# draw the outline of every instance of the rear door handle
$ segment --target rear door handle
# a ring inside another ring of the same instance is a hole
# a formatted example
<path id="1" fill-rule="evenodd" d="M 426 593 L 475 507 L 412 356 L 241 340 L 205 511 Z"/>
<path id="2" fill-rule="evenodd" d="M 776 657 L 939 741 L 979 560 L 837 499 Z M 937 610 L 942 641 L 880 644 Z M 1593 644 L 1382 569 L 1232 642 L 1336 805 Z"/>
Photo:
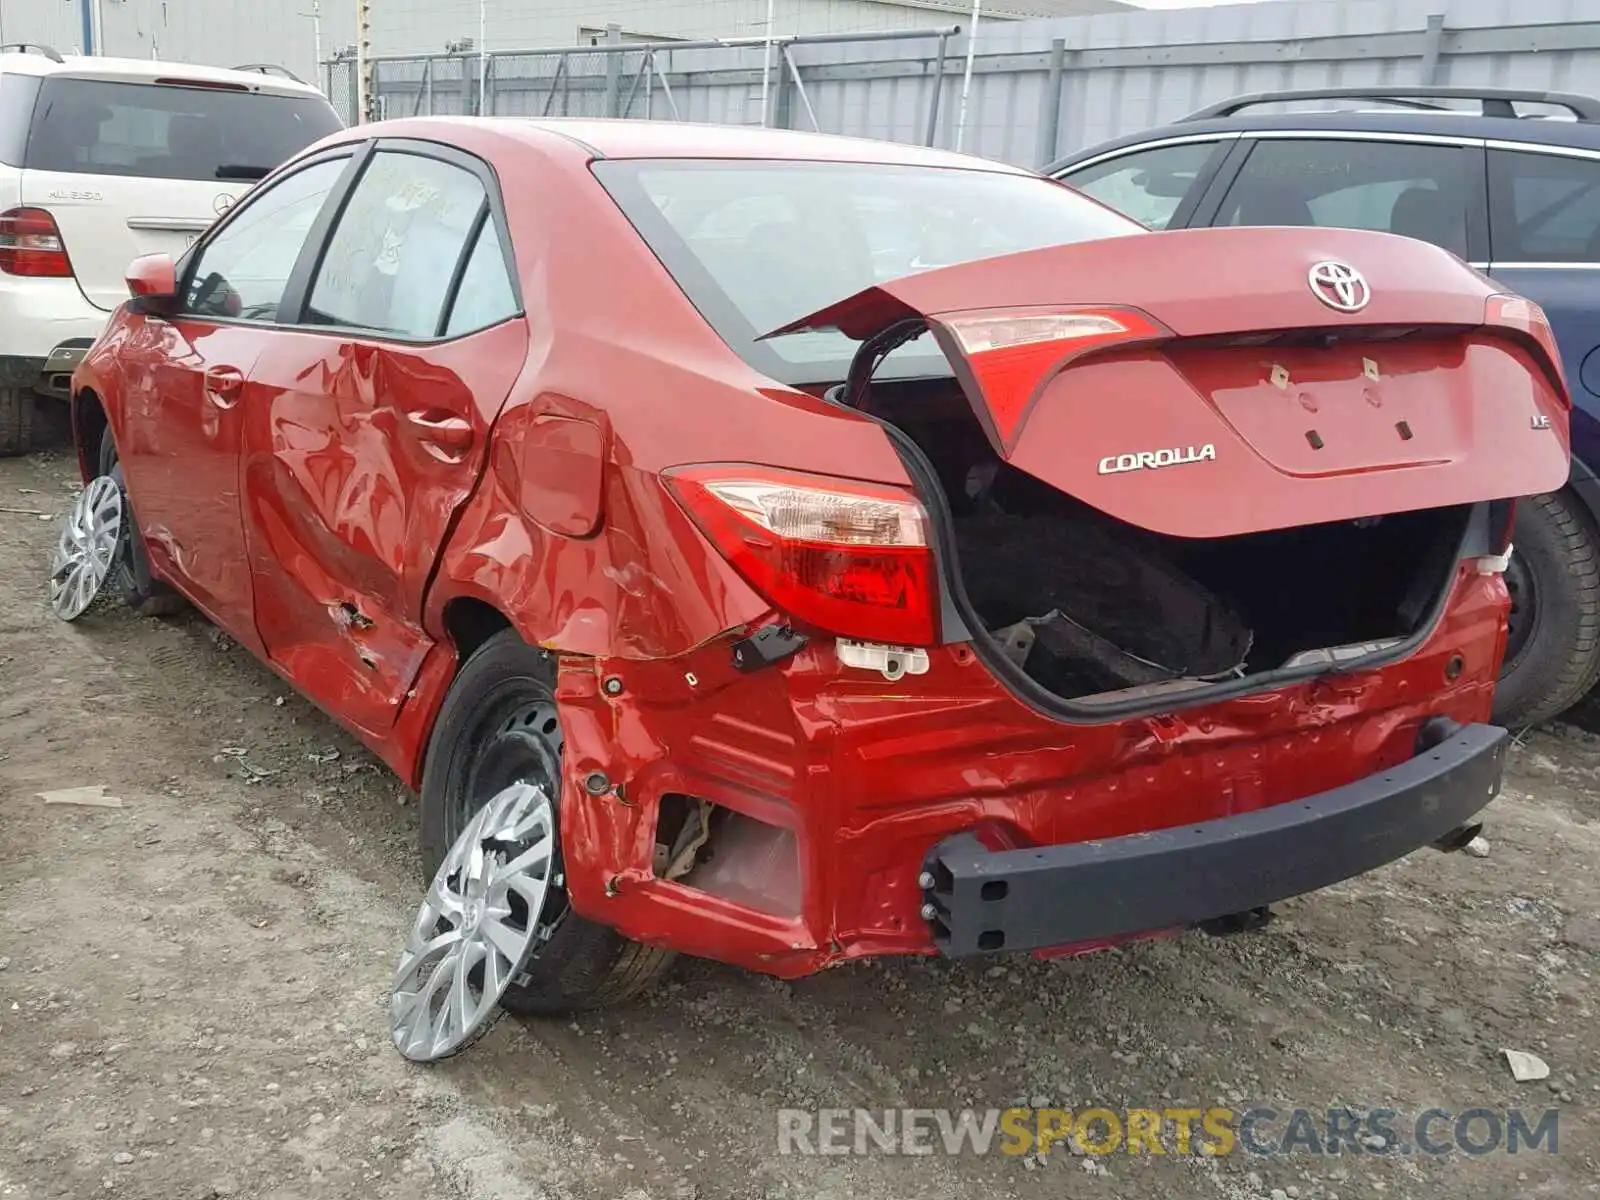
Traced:
<path id="1" fill-rule="evenodd" d="M 244 380 L 242 372 L 230 366 L 219 366 L 206 369 L 204 376 L 204 387 L 207 398 L 219 408 L 230 408 L 237 402 Z"/>
<path id="2" fill-rule="evenodd" d="M 473 444 L 475 433 L 471 422 L 447 410 L 435 408 L 406 411 L 405 417 L 412 429 L 426 445 L 453 459 L 461 458 Z"/>

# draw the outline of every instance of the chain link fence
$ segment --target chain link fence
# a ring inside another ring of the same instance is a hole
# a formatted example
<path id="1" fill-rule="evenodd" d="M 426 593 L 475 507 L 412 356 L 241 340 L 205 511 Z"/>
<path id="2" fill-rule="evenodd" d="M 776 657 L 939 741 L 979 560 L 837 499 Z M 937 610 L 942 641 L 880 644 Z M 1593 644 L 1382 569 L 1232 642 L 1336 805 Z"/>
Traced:
<path id="1" fill-rule="evenodd" d="M 345 56 L 324 64 L 322 83 L 346 123 L 421 115 L 467 115 L 668 119 L 851 132 L 852 98 L 844 81 L 807 80 L 807 66 L 833 65 L 843 57 L 860 59 L 868 79 L 875 66 L 898 77 L 912 71 L 907 99 L 926 113 L 906 139 L 934 142 L 948 68 L 958 64 L 948 55 L 949 41 L 960 28 L 787 38 L 768 44 L 761 39 L 601 45 L 480 55 L 470 51 L 413 57 L 377 57 L 368 61 L 367 112 L 361 114 L 356 61 Z M 826 60 L 808 64 L 808 48 L 822 44 L 827 48 L 813 54 Z M 872 50 L 880 43 L 896 43 L 892 57 Z"/>

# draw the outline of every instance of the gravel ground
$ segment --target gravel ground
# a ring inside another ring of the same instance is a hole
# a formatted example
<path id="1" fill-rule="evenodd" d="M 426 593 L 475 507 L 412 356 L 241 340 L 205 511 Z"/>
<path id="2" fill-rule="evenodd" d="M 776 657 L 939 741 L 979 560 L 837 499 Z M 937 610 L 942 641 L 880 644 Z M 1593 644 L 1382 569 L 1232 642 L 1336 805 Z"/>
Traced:
<path id="1" fill-rule="evenodd" d="M 415 799 L 317 711 L 199 619 L 141 620 L 116 609 L 64 626 L 42 602 L 49 547 L 71 493 L 71 465 L 59 453 L 0 462 L 0 506 L 49 513 L 0 515 L 0 1196 L 298 1200 L 568 1197 L 578 1200 L 1194 1197 L 1242 1200 L 1600 1196 L 1600 1033 L 1595 976 L 1600 945 L 1600 738 L 1568 725 L 1528 735 L 1513 757 L 1508 789 L 1490 811 L 1488 858 L 1422 852 L 1371 876 L 1294 903 L 1264 932 L 1223 940 L 1187 935 L 1084 958 L 955 965 L 935 960 L 850 967 L 789 985 L 708 963 L 686 962 L 643 1004 L 579 1021 L 504 1022 L 467 1054 L 431 1069 L 407 1065 L 386 1042 L 386 983 L 419 893 Z M 1560 1109 L 1559 1153 L 1079 1156 L 814 1156 L 778 1153 L 780 1108 L 988 1107 L 1014 1104 L 1333 1109 Z M 99 783 L 125 801 L 118 810 L 43 805 L 40 789 Z M 1548 1081 L 1514 1083 L 1499 1048 L 1532 1050 L 1551 1065 Z"/>

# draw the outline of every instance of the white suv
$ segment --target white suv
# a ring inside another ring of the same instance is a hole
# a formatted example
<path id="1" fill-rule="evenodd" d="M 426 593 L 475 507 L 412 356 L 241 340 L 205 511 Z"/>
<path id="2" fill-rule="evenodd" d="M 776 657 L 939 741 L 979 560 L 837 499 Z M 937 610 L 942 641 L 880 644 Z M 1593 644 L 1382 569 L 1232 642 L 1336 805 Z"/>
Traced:
<path id="1" fill-rule="evenodd" d="M 167 251 L 176 258 L 257 179 L 312 142 L 343 127 L 321 92 L 262 66 L 228 70 L 154 61 L 61 55 L 45 46 L 0 47 L 0 455 L 20 454 L 30 449 L 38 397 L 67 398 L 71 373 L 112 313 L 127 296 L 124 273 L 133 257 Z"/>

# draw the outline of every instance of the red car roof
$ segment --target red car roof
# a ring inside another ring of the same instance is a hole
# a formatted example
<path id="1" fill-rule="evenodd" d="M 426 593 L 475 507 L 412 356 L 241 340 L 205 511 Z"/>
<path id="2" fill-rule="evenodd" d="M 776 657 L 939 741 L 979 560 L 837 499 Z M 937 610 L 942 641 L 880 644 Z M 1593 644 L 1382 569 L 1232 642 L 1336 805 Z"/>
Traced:
<path id="1" fill-rule="evenodd" d="M 395 119 L 353 127 L 348 133 L 362 137 L 410 137 L 444 141 L 470 148 L 484 135 L 521 140 L 548 150 L 560 140 L 584 149 L 591 158 L 711 158 L 838 161 L 988 170 L 1016 174 L 1029 174 L 1022 169 L 973 156 L 886 141 L 767 128 L 649 120 L 582 118 L 529 119 L 446 117 Z"/>

